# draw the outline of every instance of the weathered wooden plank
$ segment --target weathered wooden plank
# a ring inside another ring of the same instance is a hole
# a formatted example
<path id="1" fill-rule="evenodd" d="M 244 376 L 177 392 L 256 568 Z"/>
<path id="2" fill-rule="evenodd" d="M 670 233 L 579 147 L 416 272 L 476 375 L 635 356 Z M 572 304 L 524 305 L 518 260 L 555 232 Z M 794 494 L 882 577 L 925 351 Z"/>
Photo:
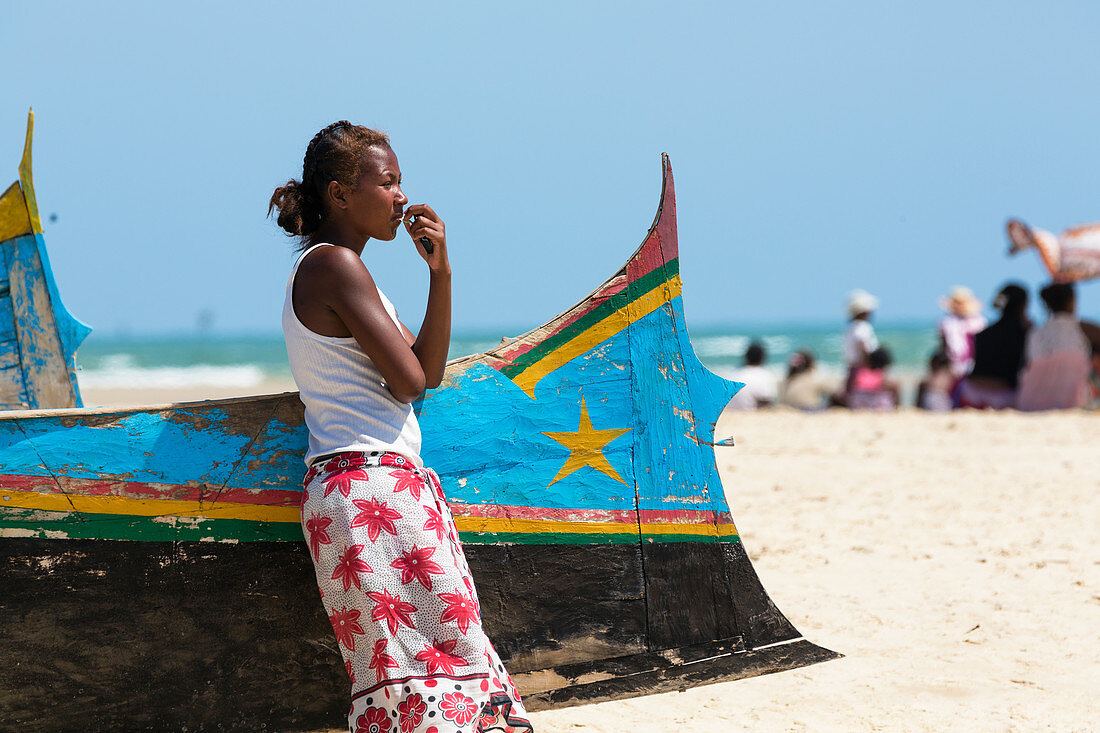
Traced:
<path id="1" fill-rule="evenodd" d="M 243 543 L 107 542 L 96 540 L 25 540 L 10 538 L 0 544 L 0 577 L 4 578 L 0 602 L 0 647 L 5 658 L 0 668 L 0 727 L 23 731 L 104 730 L 298 730 L 338 726 L 346 712 L 347 676 L 333 643 L 331 626 L 317 599 L 312 566 L 302 543 Z"/>
<path id="2" fill-rule="evenodd" d="M 199 728 L 260 729 L 264 724 L 286 730 L 339 725 L 346 712 L 347 677 L 335 648 L 329 622 L 317 598 L 312 566 L 304 543 L 203 543 L 9 539 L 0 544 L 0 571 L 5 591 L 0 597 L 0 645 L 6 657 L 21 663 L 0 665 L 0 705 L 6 723 L 21 725 L 20 730 L 62 730 L 94 720 L 98 729 Z M 645 613 L 641 584 L 607 587 L 606 573 L 619 573 L 639 563 L 637 546 L 553 547 L 470 546 L 466 552 L 479 587 L 484 625 L 513 672 L 577 663 L 579 648 L 591 652 L 585 660 L 644 652 Z"/>
<path id="3" fill-rule="evenodd" d="M 23 390 L 22 369 L 17 365 L 8 364 L 0 367 L 0 405 L 15 405 L 25 409 L 28 405 L 25 400 Z"/>
<path id="4" fill-rule="evenodd" d="M 48 406 L 62 407 L 76 405 L 76 394 L 70 381 L 67 355 L 63 351 L 47 286 L 41 274 L 43 266 L 38 253 L 36 236 L 24 236 L 9 242 L 8 262 L 11 301 L 27 396 L 31 407 Z"/>
<path id="5" fill-rule="evenodd" d="M 646 650 L 646 616 L 640 552 L 637 545 L 468 545 L 465 550 L 477 585 L 486 630 L 512 675 L 569 664 L 638 653 Z"/>
<path id="6" fill-rule="evenodd" d="M 702 645 L 692 650 L 700 658 L 685 663 L 661 665 L 655 664 L 653 669 L 635 673 L 617 674 L 591 682 L 584 682 L 585 675 L 578 670 L 571 670 L 561 676 L 565 680 L 577 681 L 553 690 L 525 695 L 524 702 L 527 711 L 533 711 L 683 690 L 694 686 L 769 674 L 838 658 L 843 655 L 801 640 L 757 650 L 733 650 L 724 642 Z M 681 650 L 670 650 L 668 655 L 673 656 Z"/>
<path id="7" fill-rule="evenodd" d="M 10 298 L 5 290 L 0 293 L 0 368 L 19 367 L 20 362 L 19 347 L 15 329 L 14 315 Z M 2 264 L 2 257 L 0 257 L 0 264 Z"/>
<path id="8" fill-rule="evenodd" d="M 332 640 L 329 622 L 316 598 L 312 566 L 304 543 L 203 543 L 9 539 L 0 545 L 0 571 L 5 591 L 0 597 L 0 647 L 20 664 L 0 664 L 0 706 L 5 722 L 27 732 L 89 727 L 100 729 L 260 729 L 299 730 L 341 725 L 346 711 L 347 678 Z M 552 547 L 474 546 L 467 551 L 480 592 L 484 625 L 533 709 L 642 694 L 799 666 L 837 656 L 804 641 L 749 654 L 740 637 L 651 652 L 644 645 L 646 619 L 642 587 L 606 583 L 638 559 L 637 548 L 606 546 L 574 548 L 571 554 Z"/>
<path id="9" fill-rule="evenodd" d="M 20 366 L 20 354 L 10 293 L 10 286 L 7 263 L 7 243 L 0 239 L 0 369 L 16 368 L 18 388 L 14 391 L 0 389 L 0 409 L 23 408 L 27 406 L 21 397 L 22 389 L 22 372 Z M 4 225 L 0 224 L 0 232 Z"/>

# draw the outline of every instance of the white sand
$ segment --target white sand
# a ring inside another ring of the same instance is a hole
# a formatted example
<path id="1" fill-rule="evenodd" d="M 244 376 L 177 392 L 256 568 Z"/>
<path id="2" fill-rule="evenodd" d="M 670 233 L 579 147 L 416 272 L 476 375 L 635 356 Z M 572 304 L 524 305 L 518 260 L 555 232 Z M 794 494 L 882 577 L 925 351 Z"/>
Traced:
<path id="1" fill-rule="evenodd" d="M 1100 415 L 960 412 L 946 415 L 831 412 L 817 415 L 777 411 L 724 414 L 718 433 L 734 436 L 738 447 L 719 449 L 718 459 L 732 512 L 756 569 L 773 600 L 809 640 L 847 655 L 844 659 L 778 674 L 700 687 L 687 691 L 537 713 L 532 716 L 540 733 L 695 730 L 740 731 L 866 731 L 949 730 L 978 731 L 1082 731 L 1100 728 L 1100 706 L 1091 690 L 1100 685 Z M 215 395 L 208 389 L 166 391 L 85 390 L 86 404 L 125 405 L 233 396 L 242 390 Z M 286 391 L 294 385 L 272 382 L 250 393 Z"/>
<path id="2" fill-rule="evenodd" d="M 81 386 L 82 399 L 85 407 L 132 407 L 146 405 L 160 405 L 176 402 L 185 402 L 269 394 L 273 394 L 296 390 L 293 380 L 289 379 L 269 379 L 252 386 L 225 386 L 195 385 L 159 388 L 143 387 L 139 389 L 109 388 Z"/>

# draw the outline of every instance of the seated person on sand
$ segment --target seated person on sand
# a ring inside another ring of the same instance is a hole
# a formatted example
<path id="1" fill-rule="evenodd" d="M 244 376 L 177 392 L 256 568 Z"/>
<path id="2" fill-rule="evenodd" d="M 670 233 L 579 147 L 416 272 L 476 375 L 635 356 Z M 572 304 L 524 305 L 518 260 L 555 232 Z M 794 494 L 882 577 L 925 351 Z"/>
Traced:
<path id="1" fill-rule="evenodd" d="M 1029 411 L 1083 407 L 1088 399 L 1088 381 L 1092 370 L 1091 357 L 1091 345 L 1075 315 L 1076 297 L 1073 284 L 1064 283 L 1047 285 L 1039 293 L 1050 314 L 1048 321 L 1028 335 L 1025 352 L 1027 364 L 1020 377 L 1017 398 L 1017 409 Z"/>
<path id="2" fill-rule="evenodd" d="M 952 371 L 948 357 L 942 351 L 938 351 L 930 357 L 928 373 L 920 383 L 918 389 L 916 405 L 920 409 L 932 411 L 949 411 L 955 406 L 952 394 L 956 381 L 955 375 Z"/>
<path id="3" fill-rule="evenodd" d="M 868 356 L 868 365 L 857 367 L 854 372 L 847 398 L 847 405 L 852 409 L 893 410 L 899 405 L 899 388 L 896 382 L 888 378 L 887 370 L 892 362 L 892 356 L 885 347 L 879 347 Z"/>
<path id="4" fill-rule="evenodd" d="M 1015 406 L 1019 374 L 1025 363 L 1024 353 L 1027 337 L 1031 324 L 1027 314 L 1028 306 L 1028 293 L 1020 284 L 1010 283 L 1003 287 L 993 301 L 993 306 L 1001 312 L 1001 317 L 994 323 L 978 333 L 974 339 L 974 364 L 968 376 L 963 379 L 958 388 L 957 401 L 960 407 L 1003 409 Z"/>
<path id="5" fill-rule="evenodd" d="M 941 345 L 941 350 L 948 360 L 952 372 L 957 381 L 968 373 L 973 363 L 974 336 L 987 326 L 986 319 L 981 315 L 982 305 L 969 288 L 956 285 L 947 296 L 940 299 L 940 305 L 947 313 L 940 321 L 938 329 Z"/>
<path id="6" fill-rule="evenodd" d="M 1093 342 L 1091 345 L 1091 358 L 1092 370 L 1089 379 L 1089 391 L 1087 407 L 1092 410 L 1100 410 L 1100 343 Z"/>
<path id="7" fill-rule="evenodd" d="M 873 313 L 878 308 L 878 299 L 864 290 L 855 290 L 848 295 L 847 311 L 850 321 L 843 338 L 843 354 L 848 372 L 844 391 L 849 392 L 856 368 L 867 365 L 870 354 L 879 347 L 877 337 L 870 321 Z"/>
<path id="8" fill-rule="evenodd" d="M 763 366 L 766 360 L 766 350 L 761 342 L 753 342 L 747 349 L 744 356 L 744 366 L 734 371 L 731 377 L 734 381 L 742 382 L 746 385 L 735 394 L 728 407 L 736 409 L 754 409 L 771 406 L 777 401 L 778 381 L 775 375 Z"/>
<path id="9" fill-rule="evenodd" d="M 791 354 L 788 360 L 788 375 L 780 394 L 780 404 L 806 411 L 816 411 L 824 409 L 833 391 L 831 387 L 815 370 L 815 356 L 808 350 L 801 350 Z"/>

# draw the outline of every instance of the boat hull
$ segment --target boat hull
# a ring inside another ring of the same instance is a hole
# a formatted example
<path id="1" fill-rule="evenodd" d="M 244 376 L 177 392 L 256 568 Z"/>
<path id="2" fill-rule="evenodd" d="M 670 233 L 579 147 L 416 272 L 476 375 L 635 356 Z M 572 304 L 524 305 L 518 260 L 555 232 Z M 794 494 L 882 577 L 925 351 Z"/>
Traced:
<path id="1" fill-rule="evenodd" d="M 0 605 L 0 645 L 7 660 L 0 667 L 0 706 L 5 724 L 22 731 L 179 729 L 310 730 L 344 725 L 350 687 L 330 625 L 317 596 L 313 568 L 304 542 L 227 543 L 9 538 L 0 543 L 0 571 L 5 583 Z M 467 556 L 479 590 L 485 628 L 505 661 L 530 710 L 636 695 L 801 666 L 836 656 L 803 640 L 763 593 L 739 542 L 684 547 L 682 543 L 654 544 L 644 555 L 637 545 L 468 545 Z M 693 634 L 680 635 L 685 619 Z"/>

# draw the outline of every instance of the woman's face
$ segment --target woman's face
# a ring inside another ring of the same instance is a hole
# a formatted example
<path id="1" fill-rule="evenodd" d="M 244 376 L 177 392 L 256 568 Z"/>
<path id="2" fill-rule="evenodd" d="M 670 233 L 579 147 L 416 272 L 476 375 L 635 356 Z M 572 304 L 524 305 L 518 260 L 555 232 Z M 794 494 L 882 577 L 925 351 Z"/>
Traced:
<path id="1" fill-rule="evenodd" d="M 389 146 L 373 146 L 364 153 L 362 169 L 363 173 L 356 189 L 346 195 L 349 216 L 362 236 L 385 241 L 393 241 L 400 226 L 404 207 L 408 201 L 401 189 L 401 174 L 396 155 Z"/>

